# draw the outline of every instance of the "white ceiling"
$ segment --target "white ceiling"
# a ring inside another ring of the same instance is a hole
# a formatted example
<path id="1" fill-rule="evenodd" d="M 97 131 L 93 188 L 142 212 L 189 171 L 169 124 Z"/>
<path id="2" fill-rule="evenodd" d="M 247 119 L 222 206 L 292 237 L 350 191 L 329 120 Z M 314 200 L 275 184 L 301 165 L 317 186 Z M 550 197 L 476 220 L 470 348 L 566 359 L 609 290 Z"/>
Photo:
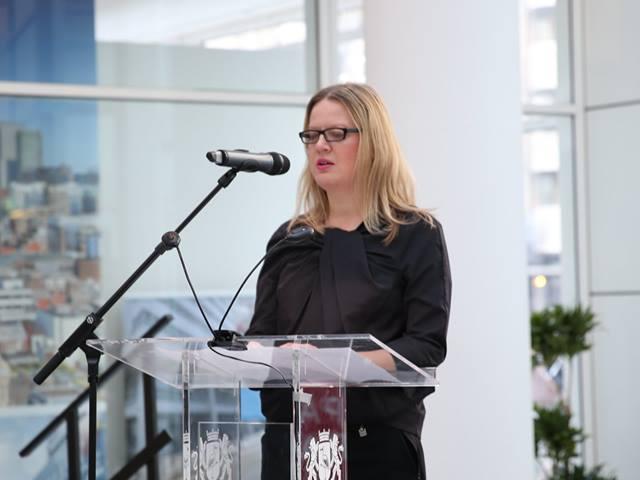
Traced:
<path id="1" fill-rule="evenodd" d="M 95 24 L 96 40 L 106 42 L 147 43 L 190 45 L 198 45 L 209 39 L 253 30 L 279 24 L 288 21 L 304 19 L 304 0 L 182 0 L 95 0 Z"/>

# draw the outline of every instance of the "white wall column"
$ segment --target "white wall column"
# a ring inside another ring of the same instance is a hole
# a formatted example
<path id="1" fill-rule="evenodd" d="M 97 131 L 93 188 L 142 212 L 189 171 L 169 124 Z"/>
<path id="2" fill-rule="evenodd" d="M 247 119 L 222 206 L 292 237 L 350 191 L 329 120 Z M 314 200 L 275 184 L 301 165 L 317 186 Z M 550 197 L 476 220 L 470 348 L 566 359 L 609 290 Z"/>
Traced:
<path id="1" fill-rule="evenodd" d="M 637 373 L 640 356 L 638 345 L 640 338 L 640 256 L 638 249 L 640 238 L 638 206 L 640 202 L 638 183 L 640 176 L 638 126 L 640 122 L 640 65 L 636 46 L 640 40 L 640 32 L 637 27 L 640 16 L 640 3 L 634 0 L 612 0 L 605 2 L 586 0 L 583 7 L 584 48 L 585 54 L 584 73 L 585 89 L 584 94 L 587 161 L 584 179 L 586 196 L 583 207 L 588 234 L 588 257 L 583 268 L 589 272 L 588 285 L 590 302 L 598 323 L 592 338 L 593 347 L 589 359 L 591 368 L 585 372 L 587 391 L 587 424 L 592 440 L 593 464 L 605 464 L 605 473 L 614 472 L 619 480 L 630 480 L 638 477 L 637 445 L 640 441 L 640 377 Z"/>
<path id="2" fill-rule="evenodd" d="M 429 478 L 450 480 L 487 479 L 532 479 L 534 470 L 531 397 L 530 392 L 530 347 L 526 284 L 525 232 L 519 84 L 518 3 L 508 0 L 481 3 L 474 0 L 405 0 L 398 2 L 371 0 L 364 3 L 368 81 L 385 97 L 403 148 L 416 176 L 420 205 L 435 208 L 437 217 L 442 221 L 448 241 L 454 283 L 448 359 L 439 371 L 441 389 L 427 400 L 427 422 L 423 434 Z"/>

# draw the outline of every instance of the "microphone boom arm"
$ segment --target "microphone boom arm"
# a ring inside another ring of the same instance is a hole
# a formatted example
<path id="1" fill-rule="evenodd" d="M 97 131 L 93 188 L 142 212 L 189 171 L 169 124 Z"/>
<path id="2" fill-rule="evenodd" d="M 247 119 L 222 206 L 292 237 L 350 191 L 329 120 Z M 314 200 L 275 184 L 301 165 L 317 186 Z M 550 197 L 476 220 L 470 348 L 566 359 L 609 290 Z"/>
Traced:
<path id="1" fill-rule="evenodd" d="M 226 188 L 233 180 L 239 171 L 232 167 L 224 173 L 218 180 L 216 186 L 185 219 L 174 231 L 167 232 L 163 235 L 160 243 L 155 247 L 153 251 L 134 272 L 98 310 L 89 314 L 85 319 L 60 347 L 54 355 L 37 373 L 33 379 L 36 384 L 41 385 L 57 367 L 78 348 L 82 348 L 98 326 L 102 323 L 104 316 L 111 308 L 131 287 L 156 260 L 161 255 L 178 245 L 180 241 L 179 234 L 212 199 L 222 188 Z"/>

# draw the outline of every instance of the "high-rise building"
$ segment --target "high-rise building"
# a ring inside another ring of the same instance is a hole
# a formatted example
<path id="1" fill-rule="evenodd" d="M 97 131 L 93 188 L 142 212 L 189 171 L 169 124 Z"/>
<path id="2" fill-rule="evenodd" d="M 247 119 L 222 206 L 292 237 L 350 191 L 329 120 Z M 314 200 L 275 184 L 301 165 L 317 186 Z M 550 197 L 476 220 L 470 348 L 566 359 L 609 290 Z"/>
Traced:
<path id="1" fill-rule="evenodd" d="M 19 127 L 15 124 L 4 122 L 0 122 L 0 188 L 7 188 L 10 181 L 18 174 L 18 159 L 17 134 Z"/>
<path id="2" fill-rule="evenodd" d="M 34 175 L 37 170 L 42 166 L 42 134 L 38 131 L 21 129 L 16 132 L 17 156 L 19 174 L 21 178 L 29 178 Z"/>

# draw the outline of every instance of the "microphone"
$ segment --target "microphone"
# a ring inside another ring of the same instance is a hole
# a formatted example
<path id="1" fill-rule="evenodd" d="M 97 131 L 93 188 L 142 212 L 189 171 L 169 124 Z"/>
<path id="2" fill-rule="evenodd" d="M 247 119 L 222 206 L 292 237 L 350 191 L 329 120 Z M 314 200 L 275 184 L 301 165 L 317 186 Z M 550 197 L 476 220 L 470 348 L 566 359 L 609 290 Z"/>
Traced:
<path id="1" fill-rule="evenodd" d="M 309 237 L 315 233 L 314 229 L 306 225 L 302 225 L 297 227 L 292 230 L 282 239 L 277 242 L 267 253 L 270 253 L 283 242 L 287 240 L 300 240 L 305 239 Z"/>
<path id="2" fill-rule="evenodd" d="M 314 229 L 308 226 L 304 225 L 295 228 L 291 231 L 268 250 L 265 254 L 251 270 L 245 278 L 236 292 L 222 318 L 218 328 L 214 333 L 213 339 L 206 343 L 210 348 L 215 347 L 222 347 L 231 350 L 245 350 L 247 346 L 243 343 L 238 341 L 237 337 L 241 336 L 237 332 L 229 330 L 222 330 L 222 326 L 230 310 L 242 289 L 249 278 L 262 262 L 271 254 L 285 245 L 287 241 L 300 241 L 310 237 L 315 233 Z"/>
<path id="3" fill-rule="evenodd" d="M 276 152 L 260 153 L 254 153 L 244 150 L 219 150 L 207 152 L 206 156 L 208 160 L 220 166 L 225 166 L 233 168 L 239 171 L 252 172 L 260 171 L 269 175 L 278 175 L 286 173 L 290 167 L 290 160 L 285 156 Z"/>

